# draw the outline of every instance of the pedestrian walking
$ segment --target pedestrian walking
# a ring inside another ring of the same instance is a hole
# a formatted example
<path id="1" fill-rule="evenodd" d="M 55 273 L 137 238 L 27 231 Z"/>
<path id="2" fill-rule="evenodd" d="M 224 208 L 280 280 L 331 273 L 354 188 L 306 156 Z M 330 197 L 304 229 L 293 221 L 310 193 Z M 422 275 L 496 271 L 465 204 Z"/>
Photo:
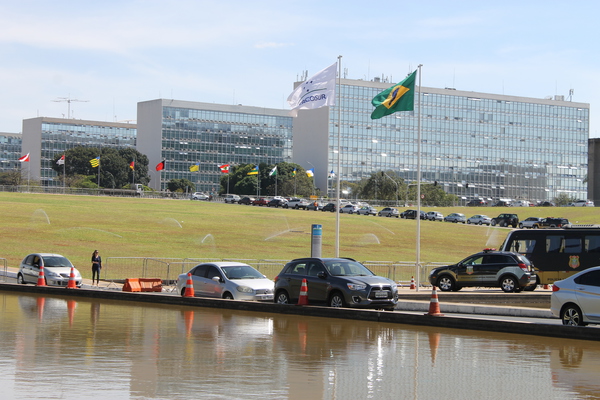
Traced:
<path id="1" fill-rule="evenodd" d="M 94 251 L 91 258 L 92 264 L 92 286 L 94 283 L 94 278 L 96 278 L 96 284 L 99 285 L 100 272 L 102 267 L 101 258 L 98 250 L 94 250 Z"/>

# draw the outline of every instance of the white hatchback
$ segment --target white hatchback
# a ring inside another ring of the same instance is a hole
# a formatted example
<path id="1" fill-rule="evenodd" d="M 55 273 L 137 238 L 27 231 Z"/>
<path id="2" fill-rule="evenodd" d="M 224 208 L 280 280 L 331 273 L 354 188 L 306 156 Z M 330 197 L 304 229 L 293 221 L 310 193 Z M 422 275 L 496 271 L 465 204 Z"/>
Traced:
<path id="1" fill-rule="evenodd" d="M 72 264 L 67 258 L 59 254 L 43 253 L 33 253 L 25 257 L 21 263 L 19 269 L 17 276 L 17 280 L 19 284 L 33 283 L 37 283 L 42 265 L 43 267 L 46 284 L 50 286 L 67 286 L 69 281 Z M 75 281 L 77 287 L 81 287 L 82 283 L 82 276 L 78 270 L 74 268 Z"/>

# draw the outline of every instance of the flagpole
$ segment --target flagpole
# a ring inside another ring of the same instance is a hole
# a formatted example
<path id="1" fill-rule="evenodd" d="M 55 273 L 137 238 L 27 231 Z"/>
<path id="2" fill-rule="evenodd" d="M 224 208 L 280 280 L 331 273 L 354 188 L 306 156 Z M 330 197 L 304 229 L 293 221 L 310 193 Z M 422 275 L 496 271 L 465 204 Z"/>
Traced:
<path id="1" fill-rule="evenodd" d="M 417 214 L 416 218 L 417 222 L 416 243 L 416 274 L 415 272 L 416 280 L 416 291 L 419 291 L 420 281 L 420 244 L 421 198 L 421 82 L 422 70 L 421 72 L 422 63 L 417 66 L 419 71 L 418 100 L 418 129 L 417 152 Z"/>
<path id="2" fill-rule="evenodd" d="M 63 160 L 63 194 L 65 194 L 66 190 L 66 155 L 63 155 L 64 159 Z"/>
<path id="3" fill-rule="evenodd" d="M 336 181 L 337 185 L 336 190 L 336 204 L 337 202 L 336 211 L 336 222 L 335 245 L 335 257 L 339 257 L 339 250 L 340 242 L 339 238 L 340 232 L 340 185 L 341 167 L 340 169 L 341 161 L 340 163 L 341 155 L 341 146 L 340 142 L 341 134 L 341 87 L 341 61 L 342 57 L 341 54 L 338 58 L 338 76 L 337 99 L 338 118 L 337 131 L 337 150 L 338 154 L 337 161 L 337 174 Z"/>

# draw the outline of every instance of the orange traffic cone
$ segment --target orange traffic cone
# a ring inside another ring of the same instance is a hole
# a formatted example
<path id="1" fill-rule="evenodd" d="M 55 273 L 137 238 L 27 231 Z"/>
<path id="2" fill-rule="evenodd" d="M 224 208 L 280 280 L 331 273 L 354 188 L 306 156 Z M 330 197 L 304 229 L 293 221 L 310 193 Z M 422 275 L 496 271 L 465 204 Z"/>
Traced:
<path id="1" fill-rule="evenodd" d="M 437 287 L 433 286 L 431 299 L 430 301 L 429 312 L 424 315 L 435 316 L 444 316 L 440 311 L 439 301 L 438 298 L 436 288 Z"/>
<path id="2" fill-rule="evenodd" d="M 195 295 L 191 273 L 188 273 L 187 275 L 187 279 L 185 291 L 183 297 L 195 297 Z"/>
<path id="3" fill-rule="evenodd" d="M 414 276 L 411 278 L 410 289 L 414 290 L 415 289 L 416 289 L 415 283 Z"/>
<path id="4" fill-rule="evenodd" d="M 44 268 L 42 264 L 39 268 L 39 274 L 37 284 L 37 286 L 47 286 L 46 283 L 44 272 Z"/>
<path id="5" fill-rule="evenodd" d="M 301 285 L 300 293 L 298 303 L 297 305 L 308 305 L 308 296 L 307 292 L 308 292 L 307 284 L 307 280 L 304 278 Z"/>
<path id="6" fill-rule="evenodd" d="M 547 290 L 548 288 L 549 290 L 549 285 L 548 284 L 544 284 L 543 287 L 543 289 Z"/>
<path id="7" fill-rule="evenodd" d="M 66 287 L 66 288 L 70 288 L 75 289 L 77 288 L 74 271 L 74 267 L 71 267 L 69 279 L 68 284 Z"/>

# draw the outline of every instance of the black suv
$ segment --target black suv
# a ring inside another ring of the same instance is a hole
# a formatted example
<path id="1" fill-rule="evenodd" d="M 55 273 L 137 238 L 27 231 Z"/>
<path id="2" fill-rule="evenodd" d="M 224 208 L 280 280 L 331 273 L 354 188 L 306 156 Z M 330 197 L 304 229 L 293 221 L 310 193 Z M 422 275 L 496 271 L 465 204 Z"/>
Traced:
<path id="1" fill-rule="evenodd" d="M 479 253 L 470 256 L 456 264 L 433 269 L 430 273 L 429 280 L 432 285 L 437 286 L 443 291 L 457 291 L 464 287 L 499 287 L 505 292 L 518 292 L 527 287 L 530 291 L 530 287 L 535 288 L 537 278 L 532 263 L 523 255 L 511 252 L 497 251 L 493 249 L 487 249 Z"/>
<path id="2" fill-rule="evenodd" d="M 537 228 L 559 228 L 564 227 L 564 226 L 569 224 L 569 223 L 568 219 L 564 218 L 560 218 L 548 217 L 543 219 L 535 225 L 532 227 Z"/>
<path id="3" fill-rule="evenodd" d="M 347 307 L 394 310 L 398 300 L 398 292 L 396 283 L 390 279 L 376 275 L 360 263 L 354 260 L 346 258 L 303 258 L 289 261 L 275 279 L 275 302 L 281 304 L 294 304 L 298 302 L 302 281 L 306 278 L 308 299 L 308 304 L 324 304 L 331 307 Z"/>
<path id="4" fill-rule="evenodd" d="M 336 204 L 334 203 L 329 203 L 322 207 L 321 211 L 325 212 L 326 211 L 335 212 L 336 210 Z"/>
<path id="5" fill-rule="evenodd" d="M 515 214 L 504 213 L 497 216 L 499 217 L 492 218 L 491 223 L 492 227 L 497 225 L 503 227 L 511 226 L 516 229 L 519 223 L 519 219 L 517 215 Z"/>

